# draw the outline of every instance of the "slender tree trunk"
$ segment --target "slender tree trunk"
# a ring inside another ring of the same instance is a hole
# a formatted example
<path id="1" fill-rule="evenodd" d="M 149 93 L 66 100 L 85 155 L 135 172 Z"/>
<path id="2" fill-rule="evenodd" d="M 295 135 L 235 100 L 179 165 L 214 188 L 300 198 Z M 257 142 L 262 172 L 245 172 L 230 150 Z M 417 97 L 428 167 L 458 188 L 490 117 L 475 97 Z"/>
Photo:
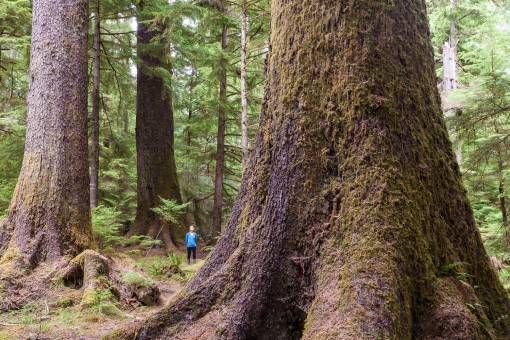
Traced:
<path id="1" fill-rule="evenodd" d="M 225 111 L 227 104 L 227 61 L 224 55 L 222 54 L 219 64 L 219 80 L 220 84 L 218 118 L 217 149 L 215 158 L 216 162 L 214 195 L 213 212 L 212 240 L 221 233 L 223 197 L 223 184 L 224 168 L 225 146 L 225 123 L 226 125 Z M 226 53 L 227 47 L 228 28 L 224 23 L 222 34 L 222 51 Z"/>
<path id="2" fill-rule="evenodd" d="M 12 270 L 35 266 L 42 261 L 55 259 L 65 254 L 75 254 L 92 245 L 92 237 L 90 207 L 87 120 L 87 35 L 88 29 L 87 0 L 33 0 L 33 9 L 31 53 L 29 76 L 30 82 L 27 100 L 28 106 L 25 148 L 23 163 L 7 216 L 0 227 L 0 254 L 3 274 Z M 20 265 L 8 267 L 14 259 Z"/>
<path id="3" fill-rule="evenodd" d="M 193 116 L 194 105 L 193 100 L 194 93 L 194 89 L 196 85 L 195 80 L 196 74 L 196 70 L 194 66 L 192 66 L 191 69 L 190 81 L 189 86 L 189 103 L 187 108 L 188 114 L 188 120 L 190 125 L 188 125 L 185 131 L 186 133 L 185 137 L 187 146 L 191 146 L 192 142 L 191 120 Z"/>
<path id="4" fill-rule="evenodd" d="M 95 0 L 94 25 L 94 36 L 93 75 L 92 102 L 91 136 L 91 153 L 90 176 L 90 203 L 92 209 L 98 206 L 98 195 L 99 173 L 99 140 L 100 126 L 99 122 L 100 100 L 100 38 L 100 0 Z"/>
<path id="5" fill-rule="evenodd" d="M 449 40 L 443 47 L 443 66 L 444 80 L 443 82 L 444 90 L 447 91 L 455 90 L 457 87 L 457 46 L 456 29 L 456 25 L 454 19 L 450 23 L 450 33 Z M 455 0 L 450 0 L 450 6 L 452 10 L 455 8 Z"/>
<path id="6" fill-rule="evenodd" d="M 423 0 L 371 0 L 349 1 L 325 0 L 276 0 L 271 3 L 272 20 L 265 97 L 258 134 L 232 215 L 220 240 L 206 263 L 178 298 L 143 324 L 115 333 L 115 339 L 176 339 L 182 337 L 212 339 L 485 339 L 508 335 L 510 303 L 490 263 L 474 220 L 447 132 L 440 105 L 425 5 Z"/>
<path id="7" fill-rule="evenodd" d="M 174 151 L 174 122 L 170 89 L 162 77 L 159 68 L 166 68 L 170 73 L 170 67 L 164 62 L 167 52 L 164 42 L 150 44 L 153 38 L 164 30 L 163 25 L 157 30 L 149 29 L 148 24 L 141 22 L 149 19 L 141 7 L 139 13 L 137 51 L 140 62 L 137 68 L 137 105 L 136 128 L 137 168 L 138 173 L 137 188 L 137 211 L 134 224 L 127 235 L 146 235 L 163 240 L 167 248 L 171 248 L 183 241 L 186 230 L 183 226 L 176 225 L 162 221 L 151 209 L 160 205 L 160 197 L 182 203 L 177 175 Z"/>
<path id="8" fill-rule="evenodd" d="M 496 148 L 498 160 L 497 162 L 498 166 L 498 185 L 499 201 L 502 218 L 502 225 L 504 232 L 505 237 L 504 237 L 506 249 L 510 249 L 510 222 L 508 217 L 508 213 L 506 201 L 505 192 L 504 173 L 505 169 L 503 161 L 504 157 L 502 147 L 499 143 Z M 500 132 L 497 126 L 496 127 L 495 132 L 499 134 Z"/>
<path id="9" fill-rule="evenodd" d="M 247 27 L 248 23 L 247 12 L 247 0 L 242 0 L 242 17 L 241 40 L 241 126 L 242 144 L 242 153 L 243 171 L 246 167 L 248 158 L 248 152 L 249 145 L 248 138 L 248 123 L 247 100 L 247 86 L 246 82 L 247 70 Z"/>
<path id="10" fill-rule="evenodd" d="M 9 100 L 12 100 L 14 95 L 14 90 L 15 86 L 14 81 L 14 66 L 11 66 L 11 80 L 10 85 Z"/>
<path id="11" fill-rule="evenodd" d="M 449 41 L 443 46 L 443 80 L 444 102 L 445 114 L 447 117 L 451 117 L 458 113 L 457 108 L 450 104 L 450 97 L 453 90 L 457 89 L 458 81 L 458 74 L 457 37 L 455 20 L 451 20 L 450 25 Z M 462 142 L 454 126 L 450 131 L 453 139 L 457 163 L 458 163 L 461 168 L 463 163 L 462 148 Z M 450 5 L 452 11 L 455 7 L 455 0 L 450 0 Z"/>
<path id="12" fill-rule="evenodd" d="M 499 195 L 500 209 L 502 214 L 502 218 L 503 226 L 505 233 L 505 244 L 508 250 L 509 248 L 510 250 L 510 225 L 509 221 L 507 208 L 505 194 L 505 190 L 504 181 L 502 176 L 500 176 L 499 181 L 499 188 L 498 186 Z"/>

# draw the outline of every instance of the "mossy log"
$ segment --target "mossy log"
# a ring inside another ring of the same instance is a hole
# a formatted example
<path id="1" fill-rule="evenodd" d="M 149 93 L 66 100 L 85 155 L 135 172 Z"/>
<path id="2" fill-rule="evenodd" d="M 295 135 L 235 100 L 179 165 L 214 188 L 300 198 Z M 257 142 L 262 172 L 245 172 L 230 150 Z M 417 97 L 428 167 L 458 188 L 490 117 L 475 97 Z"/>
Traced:
<path id="1" fill-rule="evenodd" d="M 284 0 L 274 0 L 271 9 L 272 20 L 265 97 L 257 139 L 231 216 L 224 233 L 207 262 L 179 296 L 164 309 L 141 324 L 117 331 L 110 339 L 175 339 L 179 338 L 222 339 L 487 339 L 508 338 L 510 333 L 510 303 L 491 265 L 477 229 L 441 111 L 425 5 L 423 0 Z"/>
<path id="2" fill-rule="evenodd" d="M 107 257 L 93 250 L 86 250 L 70 261 L 68 265 L 61 269 L 55 277 L 63 281 L 64 285 L 76 289 L 83 289 L 83 296 L 80 305 L 84 310 L 95 303 L 95 297 L 98 292 L 103 292 L 108 291 L 118 299 L 122 297 L 127 301 L 136 301 L 140 304 L 147 306 L 156 305 L 159 301 L 160 293 L 159 289 L 155 284 L 143 285 L 139 285 L 126 282 L 112 270 L 113 262 Z"/>

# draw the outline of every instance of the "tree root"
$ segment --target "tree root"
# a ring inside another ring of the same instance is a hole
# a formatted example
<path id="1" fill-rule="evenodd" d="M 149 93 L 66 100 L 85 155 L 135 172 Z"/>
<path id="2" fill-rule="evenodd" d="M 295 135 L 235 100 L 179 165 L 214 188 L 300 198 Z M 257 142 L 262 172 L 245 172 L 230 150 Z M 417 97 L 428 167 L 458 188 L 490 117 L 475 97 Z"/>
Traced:
<path id="1" fill-rule="evenodd" d="M 98 292 L 108 292 L 117 299 L 123 298 L 127 301 L 131 302 L 136 301 L 140 304 L 150 306 L 157 304 L 159 302 L 160 292 L 157 286 L 153 284 L 146 286 L 133 283 L 127 283 L 112 270 L 113 263 L 112 260 L 103 255 L 92 250 L 86 250 L 69 262 L 68 266 L 60 270 L 56 277 L 63 280 L 64 284 L 71 288 L 84 290 L 83 297 L 80 304 L 82 309 L 86 309 L 96 303 L 95 297 Z"/>

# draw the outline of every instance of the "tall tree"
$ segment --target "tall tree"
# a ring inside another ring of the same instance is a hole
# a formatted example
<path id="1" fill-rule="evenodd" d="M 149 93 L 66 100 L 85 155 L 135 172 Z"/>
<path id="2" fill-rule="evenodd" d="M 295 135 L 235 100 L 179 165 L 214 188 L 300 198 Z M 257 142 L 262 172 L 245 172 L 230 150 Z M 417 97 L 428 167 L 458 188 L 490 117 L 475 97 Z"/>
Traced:
<path id="1" fill-rule="evenodd" d="M 457 89 L 458 76 L 457 78 L 457 46 L 456 25 L 455 20 L 452 18 L 450 22 L 449 39 L 445 43 L 443 47 L 443 87 L 445 91 L 449 91 Z M 450 8 L 453 13 L 455 6 L 455 0 L 450 0 Z"/>
<path id="2" fill-rule="evenodd" d="M 267 84 L 259 131 L 242 186 L 226 230 L 208 261 L 179 297 L 143 325 L 115 336 L 142 339 L 168 338 L 184 328 L 188 337 L 239 339 L 253 338 L 262 339 L 390 339 L 435 338 L 482 339 L 509 331 L 509 301 L 489 262 L 474 221 L 442 115 L 424 1 L 418 0 L 363 0 L 354 2 L 330 0 L 277 0 L 272 2 L 271 46 L 268 59 Z M 172 327 L 183 322 L 196 324 L 191 327 Z"/>
<path id="3" fill-rule="evenodd" d="M 99 120 L 100 100 L 100 47 L 101 40 L 100 23 L 100 0 L 96 0 L 94 8 L 93 37 L 93 75 L 92 98 L 91 132 L 91 150 L 90 173 L 91 180 L 90 183 L 90 203 L 92 208 L 98 207 L 99 165 L 99 142 L 100 124 Z"/>
<path id="4" fill-rule="evenodd" d="M 140 3 L 138 11 L 138 27 L 137 52 L 139 60 L 137 68 L 136 139 L 138 180 L 137 181 L 137 209 L 135 221 L 128 235 L 144 235 L 161 238 L 167 247 L 171 248 L 185 237 L 186 229 L 162 220 L 151 209 L 160 205 L 160 198 L 170 199 L 182 204 L 177 175 L 174 152 L 174 121 L 170 85 L 168 80 L 171 70 L 168 62 L 169 48 L 161 34 L 165 29 L 165 23 L 160 21 L 156 22 L 151 22 L 155 17 L 154 10 L 156 6 L 163 3 L 157 0 Z"/>
<path id="5" fill-rule="evenodd" d="M 242 0 L 241 7 L 241 70 L 241 139 L 242 155 L 243 171 L 246 167 L 248 158 L 248 114 L 247 91 L 247 32 L 248 28 L 247 5 L 247 0 Z"/>
<path id="6" fill-rule="evenodd" d="M 64 254 L 75 254 L 91 245 L 92 239 L 89 192 L 87 117 L 87 43 L 88 21 L 86 0 L 33 0 L 32 34 L 30 68 L 30 80 L 25 148 L 23 163 L 7 217 L 0 226 L 0 263 L 7 265 L 14 260 L 24 268 L 36 266 L 39 262 L 60 257 Z M 12 266 L 6 271 L 17 269 Z"/>
<path id="7" fill-rule="evenodd" d="M 228 45 L 228 27 L 225 22 L 222 26 L 221 45 L 222 53 L 219 62 L 219 97 L 218 120 L 217 143 L 217 148 L 215 157 L 216 165 L 215 169 L 214 192 L 214 200 L 212 218 L 213 216 L 212 235 L 213 241 L 221 232 L 223 200 L 223 192 L 225 161 L 225 138 L 226 120 L 227 94 L 227 60 L 225 55 Z M 222 12 L 226 14 L 226 9 L 222 0 L 221 5 Z"/>
<path id="8" fill-rule="evenodd" d="M 452 91 L 456 90 L 458 86 L 458 54 L 457 56 L 458 47 L 455 17 L 452 13 L 449 29 L 449 36 L 448 40 L 443 47 L 443 92 L 444 96 L 443 105 L 445 112 L 445 116 L 450 117 L 456 114 L 460 114 L 460 108 L 457 108 L 452 105 Z M 453 127 L 450 131 L 455 140 L 455 152 L 459 166 L 462 166 L 462 146 L 456 130 Z M 455 0 L 450 0 L 450 10 L 453 14 L 455 11 Z"/>

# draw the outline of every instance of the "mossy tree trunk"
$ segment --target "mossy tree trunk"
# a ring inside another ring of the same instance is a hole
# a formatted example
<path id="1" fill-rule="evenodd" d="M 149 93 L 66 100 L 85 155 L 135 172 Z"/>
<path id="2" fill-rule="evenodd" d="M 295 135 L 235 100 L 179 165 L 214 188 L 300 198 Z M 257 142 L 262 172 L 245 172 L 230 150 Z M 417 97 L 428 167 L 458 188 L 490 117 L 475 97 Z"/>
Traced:
<path id="1" fill-rule="evenodd" d="M 170 339 L 180 336 L 214 339 L 479 339 L 508 335 L 509 300 L 491 266 L 476 227 L 442 115 L 424 0 L 371 0 L 349 1 L 327 0 L 274 0 L 271 5 L 272 22 L 265 97 L 258 134 L 233 212 L 222 237 L 205 265 L 178 298 L 143 324 L 119 331 L 111 338 Z"/>
<path id="2" fill-rule="evenodd" d="M 93 42 L 93 47 L 94 51 L 93 56 L 93 75 L 92 98 L 91 132 L 91 140 L 90 181 L 90 200 L 91 208 L 95 208 L 98 206 L 99 190 L 99 149 L 100 127 L 100 74 L 100 45 L 101 41 L 100 20 L 100 0 L 95 0 L 94 7 L 94 18 L 93 25 L 94 29 Z"/>
<path id="3" fill-rule="evenodd" d="M 32 38 L 30 63 L 27 124 L 24 158 L 22 167 L 7 216 L 0 227 L 0 263 L 7 264 L 16 259 L 20 267 L 35 267 L 39 262 L 60 257 L 65 254 L 75 255 L 91 245 L 92 239 L 89 192 L 87 117 L 87 47 L 88 20 L 87 13 L 88 3 L 84 0 L 33 0 Z"/>
<path id="4" fill-rule="evenodd" d="M 160 205 L 160 197 L 173 200 L 181 204 L 182 202 L 177 175 L 174 151 L 174 122 L 170 84 L 164 79 L 170 76 L 171 69 L 167 62 L 169 49 L 164 39 L 159 36 L 164 30 L 164 24 L 152 25 L 148 21 L 154 18 L 150 14 L 152 6 L 158 2 L 146 2 L 143 6 L 139 4 L 137 50 L 139 61 L 137 69 L 137 101 L 136 124 L 137 173 L 137 211 L 135 221 L 128 235 L 146 235 L 163 240 L 167 248 L 172 248 L 179 242 L 183 242 L 186 231 L 184 227 L 165 222 L 158 217 L 151 209 Z"/>

